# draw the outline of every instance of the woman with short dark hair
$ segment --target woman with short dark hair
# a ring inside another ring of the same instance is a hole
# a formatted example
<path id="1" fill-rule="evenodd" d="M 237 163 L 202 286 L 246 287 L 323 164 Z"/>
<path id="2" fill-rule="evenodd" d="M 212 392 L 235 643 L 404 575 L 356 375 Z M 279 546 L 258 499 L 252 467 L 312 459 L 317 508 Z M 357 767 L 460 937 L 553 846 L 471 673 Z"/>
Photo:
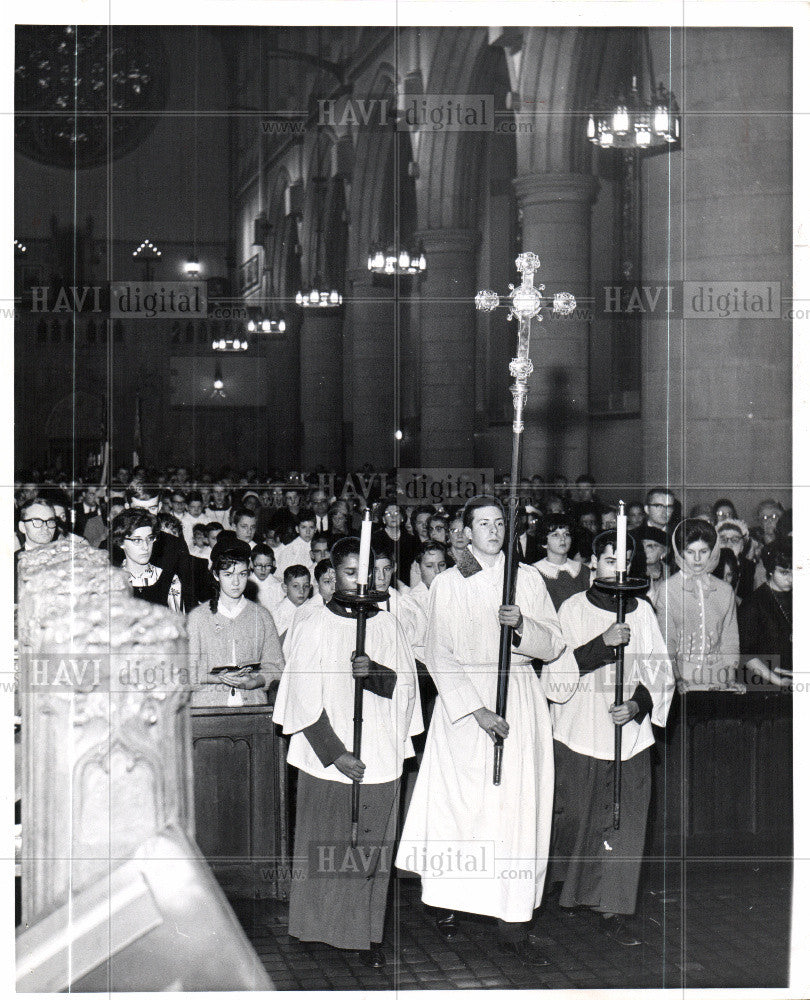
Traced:
<path id="1" fill-rule="evenodd" d="M 250 573 L 250 550 L 247 544 L 237 540 L 217 547 L 212 552 L 212 578 L 213 594 L 209 602 L 196 607 L 188 616 L 189 654 L 191 665 L 197 668 L 198 685 L 192 696 L 192 704 L 237 706 L 267 703 L 266 690 L 273 681 L 281 678 L 284 662 L 279 638 L 271 613 L 257 603 L 247 600 L 244 595 Z"/>
<path id="2" fill-rule="evenodd" d="M 183 611 L 180 596 L 180 584 L 177 576 L 152 562 L 152 556 L 158 529 L 158 522 L 155 516 L 143 508 L 134 507 L 125 510 L 114 518 L 111 528 L 111 557 L 114 565 L 124 567 L 135 596 L 156 604 L 168 607 L 178 612 Z"/>

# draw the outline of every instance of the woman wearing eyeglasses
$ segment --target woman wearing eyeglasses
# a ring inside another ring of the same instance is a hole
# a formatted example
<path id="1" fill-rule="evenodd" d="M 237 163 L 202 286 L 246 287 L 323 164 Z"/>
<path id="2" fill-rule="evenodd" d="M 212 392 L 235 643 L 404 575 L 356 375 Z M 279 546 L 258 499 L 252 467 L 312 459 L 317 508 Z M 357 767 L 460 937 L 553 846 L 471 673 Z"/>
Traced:
<path id="1" fill-rule="evenodd" d="M 178 612 L 182 611 L 180 584 L 178 576 L 152 563 L 151 559 L 157 532 L 157 519 L 147 510 L 140 508 L 130 508 L 115 517 L 111 531 L 113 565 L 122 565 L 128 575 L 135 596 Z"/>
<path id="2" fill-rule="evenodd" d="M 448 530 L 449 546 L 447 550 L 447 566 L 451 567 L 457 563 L 459 559 L 466 550 L 468 546 L 468 541 L 464 532 L 463 518 L 458 514 L 450 520 Z"/>

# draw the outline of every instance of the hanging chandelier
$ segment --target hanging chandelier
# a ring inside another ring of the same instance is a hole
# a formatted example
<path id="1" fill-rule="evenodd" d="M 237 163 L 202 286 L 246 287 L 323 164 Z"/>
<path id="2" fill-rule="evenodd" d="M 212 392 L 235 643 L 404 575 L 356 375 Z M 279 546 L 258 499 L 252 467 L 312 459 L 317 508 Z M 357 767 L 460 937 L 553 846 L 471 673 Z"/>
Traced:
<path id="1" fill-rule="evenodd" d="M 679 108 L 674 96 L 660 81 L 656 87 L 648 29 L 634 29 L 638 42 L 633 38 L 631 66 L 635 71 L 631 77 L 629 93 L 621 91 L 609 108 L 593 112 L 588 116 L 587 137 L 591 142 L 603 148 L 638 149 L 673 148 L 680 143 L 681 127 Z M 642 60 L 646 60 L 647 80 L 639 87 Z"/>
<path id="2" fill-rule="evenodd" d="M 220 338 L 212 341 L 212 349 L 216 351 L 224 351 L 231 352 L 247 350 L 249 346 L 248 339 L 240 339 L 238 336 L 234 337 L 230 336 L 227 338 Z"/>
<path id="3" fill-rule="evenodd" d="M 282 334 L 286 332 L 287 325 L 284 313 L 274 309 L 270 311 L 263 308 L 251 308 L 245 325 L 248 333 L 275 334 Z"/>
<path id="4" fill-rule="evenodd" d="M 367 260 L 368 270 L 375 274 L 392 275 L 418 275 L 424 273 L 426 269 L 426 260 L 424 252 L 421 247 L 410 250 L 404 249 L 398 250 L 393 245 L 384 250 L 379 244 L 375 244 L 370 249 Z"/>
<path id="5" fill-rule="evenodd" d="M 155 260 L 161 257 L 162 253 L 154 243 L 150 239 L 146 238 L 141 243 L 136 250 L 132 252 L 132 257 L 144 260 Z"/>
<path id="6" fill-rule="evenodd" d="M 295 303 L 302 308 L 335 308 L 341 306 L 343 302 L 343 295 L 335 288 L 330 289 L 327 285 L 320 280 L 320 276 L 316 276 L 314 282 L 310 287 L 296 292 Z"/>
<path id="7" fill-rule="evenodd" d="M 260 317 L 256 319 L 251 318 L 246 325 L 248 332 L 253 333 L 284 333 L 286 330 L 286 320 L 283 314 L 272 317 Z"/>

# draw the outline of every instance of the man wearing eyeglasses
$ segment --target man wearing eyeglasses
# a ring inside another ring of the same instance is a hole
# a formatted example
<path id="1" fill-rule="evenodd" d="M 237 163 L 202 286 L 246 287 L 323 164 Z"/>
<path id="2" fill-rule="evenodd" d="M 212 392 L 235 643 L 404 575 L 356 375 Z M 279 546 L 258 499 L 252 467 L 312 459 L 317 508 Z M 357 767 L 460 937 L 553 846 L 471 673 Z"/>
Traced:
<path id="1" fill-rule="evenodd" d="M 14 598 L 15 604 L 17 599 L 17 564 L 19 552 L 44 547 L 53 541 L 57 531 L 57 519 L 53 507 L 45 500 L 36 497 L 25 502 L 21 508 L 18 524 L 18 536 L 20 543 L 20 547 L 14 554 Z"/>
<path id="2" fill-rule="evenodd" d="M 38 498 L 34 498 L 26 503 L 21 509 L 18 527 L 21 537 L 23 549 L 28 550 L 46 545 L 53 541 L 57 525 L 57 521 L 54 509 L 48 502 Z"/>
<path id="3" fill-rule="evenodd" d="M 643 578 L 646 574 L 646 569 L 643 542 L 643 532 L 645 527 L 653 527 L 665 533 L 669 542 L 671 538 L 671 532 L 669 526 L 673 521 L 676 503 L 675 495 L 666 488 L 656 487 L 648 491 L 644 507 L 645 517 L 644 524 L 630 532 L 634 540 L 635 546 L 633 558 L 629 571 L 631 576 Z M 673 555 L 669 546 L 664 560 L 668 562 Z"/>

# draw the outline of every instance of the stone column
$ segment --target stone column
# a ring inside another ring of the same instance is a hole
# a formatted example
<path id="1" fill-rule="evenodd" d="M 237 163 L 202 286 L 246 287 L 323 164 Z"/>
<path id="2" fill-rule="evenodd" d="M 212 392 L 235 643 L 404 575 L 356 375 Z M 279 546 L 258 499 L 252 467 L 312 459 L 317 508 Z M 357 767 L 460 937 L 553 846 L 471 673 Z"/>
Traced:
<path id="1" fill-rule="evenodd" d="M 420 324 L 421 372 L 420 454 L 423 467 L 468 467 L 474 464 L 475 362 L 475 293 L 477 232 L 469 229 L 432 229 L 417 234 L 423 243 L 428 264 L 422 288 Z"/>
<path id="2" fill-rule="evenodd" d="M 304 309 L 300 335 L 301 400 L 300 407 L 302 430 L 302 466 L 307 470 L 322 466 L 327 469 L 342 468 L 344 459 L 343 430 L 342 364 L 343 357 L 342 340 L 343 317 L 342 309 Z M 278 400 L 278 419 L 283 421 L 293 416 L 284 412 L 283 400 Z"/>
<path id="3" fill-rule="evenodd" d="M 588 365 L 589 325 L 581 307 L 569 318 L 555 318 L 546 309 L 539 327 L 533 322 L 531 349 L 534 372 L 529 381 L 529 393 L 525 425 L 523 468 L 526 474 L 548 475 L 558 472 L 572 478 L 588 469 Z M 531 173 L 519 175 L 514 181 L 517 198 L 522 211 L 522 249 L 537 253 L 542 263 L 534 282 L 545 285 L 546 296 L 561 291 L 572 292 L 578 301 L 590 295 L 591 206 L 598 190 L 598 181 L 592 175 L 568 173 Z"/>
<path id="4" fill-rule="evenodd" d="M 395 463 L 396 454 L 394 434 L 397 428 L 399 353 L 397 330 L 397 303 L 393 276 L 385 281 L 391 281 L 386 286 L 375 284 L 367 268 L 349 273 L 351 293 L 346 305 L 346 326 L 351 328 L 351 373 L 348 389 L 347 411 L 351 414 L 352 434 L 349 450 L 351 467 L 356 469 L 369 462 L 376 470 L 391 468 Z"/>
<path id="5" fill-rule="evenodd" d="M 788 28 L 702 28 L 673 33 L 653 29 L 651 37 L 655 67 L 672 74 L 671 85 L 683 110 L 683 150 L 648 160 L 643 172 L 643 276 L 646 284 L 674 283 L 676 307 L 672 315 L 648 318 L 644 325 L 643 413 L 645 481 L 652 484 L 668 481 L 683 498 L 685 508 L 726 495 L 734 501 L 742 518 L 752 519 L 757 502 L 767 496 L 790 504 L 792 375 L 790 321 L 782 319 L 778 302 L 765 312 L 743 304 L 742 293 L 756 282 L 776 283 L 776 297 L 790 298 L 792 270 L 792 191 L 791 36 Z M 722 309 L 717 309 L 716 296 L 736 290 L 739 308 Z M 682 303 L 679 281 L 694 283 Z M 710 311 L 710 290 L 715 295 L 714 309 Z"/>

